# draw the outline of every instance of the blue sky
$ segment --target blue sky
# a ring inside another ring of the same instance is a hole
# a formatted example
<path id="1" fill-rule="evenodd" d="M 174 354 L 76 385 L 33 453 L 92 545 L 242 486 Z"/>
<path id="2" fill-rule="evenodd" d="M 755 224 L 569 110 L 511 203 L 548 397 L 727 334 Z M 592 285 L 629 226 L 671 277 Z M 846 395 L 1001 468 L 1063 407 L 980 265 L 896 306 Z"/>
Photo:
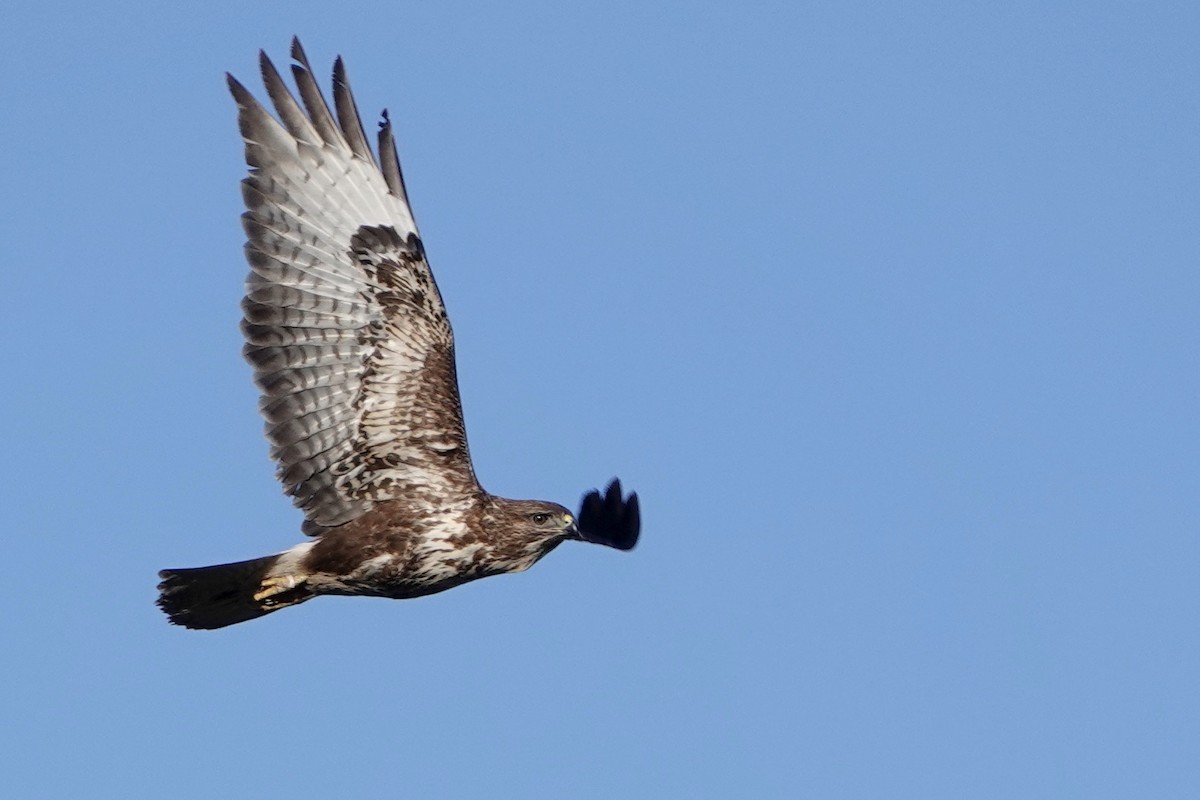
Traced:
<path id="1" fill-rule="evenodd" d="M 4 511 L 0 792 L 21 798 L 211 796 L 1013 798 L 1195 797 L 1200 793 L 1198 349 L 1200 294 L 1200 11 L 1192 4 L 212 3 L 8 4 L 0 28 L 0 116 L 5 144 L 0 253 L 7 274 Z M 565 545 L 532 570 L 411 602 L 331 598 L 212 634 L 169 627 L 153 605 L 156 569 L 255 557 L 298 543 L 299 516 L 275 485 L 237 326 L 244 267 L 238 183 L 245 169 L 223 71 L 255 87 L 258 48 L 285 64 L 290 36 L 299 33 L 321 75 L 341 52 L 365 118 L 390 108 L 416 214 L 457 334 L 462 396 L 477 473 L 493 493 L 567 502 L 618 474 L 644 498 L 643 542 L 634 553 Z"/>

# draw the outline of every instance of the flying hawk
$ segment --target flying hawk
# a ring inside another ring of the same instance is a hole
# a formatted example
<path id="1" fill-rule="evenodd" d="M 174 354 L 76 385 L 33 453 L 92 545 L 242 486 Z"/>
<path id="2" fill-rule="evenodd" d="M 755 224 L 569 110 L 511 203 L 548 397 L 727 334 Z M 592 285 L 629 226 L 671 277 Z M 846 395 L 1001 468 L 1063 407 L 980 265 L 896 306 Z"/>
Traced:
<path id="1" fill-rule="evenodd" d="M 265 53 L 260 54 L 262 76 L 278 121 L 231 75 L 227 82 L 237 104 L 249 175 L 243 180 L 245 251 L 251 269 L 243 309 L 244 350 L 262 394 L 260 406 L 280 480 L 306 516 L 301 530 L 314 538 L 279 554 L 236 563 L 160 572 L 158 604 L 174 624 L 209 630 L 249 620 L 321 595 L 359 595 L 410 598 L 442 591 L 475 579 L 527 569 L 565 540 L 584 540 L 629 551 L 637 542 L 641 523 L 636 493 L 624 498 L 619 481 L 584 496 L 578 517 L 553 502 L 505 499 L 488 494 L 477 481 L 469 455 L 457 383 L 452 330 L 410 208 L 387 112 L 382 113 L 376 158 L 367 142 L 340 56 L 333 71 L 334 115 L 324 100 L 298 39 L 291 51 L 299 104 Z"/>

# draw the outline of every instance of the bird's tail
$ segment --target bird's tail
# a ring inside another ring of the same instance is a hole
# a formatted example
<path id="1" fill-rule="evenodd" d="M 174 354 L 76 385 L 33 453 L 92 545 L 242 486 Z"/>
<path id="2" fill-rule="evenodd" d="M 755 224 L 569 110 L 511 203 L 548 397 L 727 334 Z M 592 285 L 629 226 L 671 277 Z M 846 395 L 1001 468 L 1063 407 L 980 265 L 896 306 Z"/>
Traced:
<path id="1" fill-rule="evenodd" d="M 279 609 L 309 599 L 312 595 L 301 587 L 275 594 L 268 600 L 255 599 L 255 595 L 261 592 L 264 580 L 279 554 L 246 561 L 196 568 L 161 570 L 160 576 L 158 605 L 168 616 L 171 623 L 194 629 L 215 629 L 260 617 Z"/>

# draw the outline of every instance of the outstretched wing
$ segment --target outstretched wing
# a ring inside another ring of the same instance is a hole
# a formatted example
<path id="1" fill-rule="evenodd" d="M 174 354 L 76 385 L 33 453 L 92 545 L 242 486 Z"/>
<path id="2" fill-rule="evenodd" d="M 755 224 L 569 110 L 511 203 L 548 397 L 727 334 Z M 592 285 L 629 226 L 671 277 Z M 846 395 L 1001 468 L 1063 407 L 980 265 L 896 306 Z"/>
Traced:
<path id="1" fill-rule="evenodd" d="M 368 146 L 340 56 L 335 63 L 333 85 L 336 119 L 323 98 L 298 40 L 292 42 L 293 71 L 301 98 L 298 104 L 266 54 L 261 55 L 262 76 L 279 122 L 231 75 L 227 80 L 236 101 L 250 174 L 243 182 L 247 257 L 251 270 L 243 303 L 245 351 L 262 394 L 260 406 L 280 479 L 306 516 L 306 533 L 350 522 L 381 500 L 438 498 L 438 503 L 470 498 L 479 491 L 469 458 L 456 379 L 452 331 L 410 210 L 386 111 L 380 127 L 378 163 Z"/>
<path id="2" fill-rule="evenodd" d="M 582 498 L 577 522 L 582 538 L 587 541 L 612 547 L 622 550 L 630 550 L 636 545 L 640 532 L 640 506 L 636 492 L 630 494 L 627 500 L 623 498 L 622 488 L 619 479 L 613 479 L 603 496 L 595 489 Z"/>

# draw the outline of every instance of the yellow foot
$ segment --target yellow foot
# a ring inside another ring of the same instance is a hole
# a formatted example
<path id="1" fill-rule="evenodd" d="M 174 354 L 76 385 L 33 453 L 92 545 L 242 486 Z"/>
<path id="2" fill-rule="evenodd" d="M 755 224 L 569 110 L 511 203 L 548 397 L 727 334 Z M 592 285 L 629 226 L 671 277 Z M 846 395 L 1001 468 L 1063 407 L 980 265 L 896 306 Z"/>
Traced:
<path id="1" fill-rule="evenodd" d="M 265 578 L 261 583 L 261 590 L 253 596 L 255 601 L 263 602 L 267 605 L 285 605 L 290 603 L 286 601 L 270 600 L 274 596 L 291 590 L 302 584 L 306 580 L 307 575 L 285 575 Z"/>

